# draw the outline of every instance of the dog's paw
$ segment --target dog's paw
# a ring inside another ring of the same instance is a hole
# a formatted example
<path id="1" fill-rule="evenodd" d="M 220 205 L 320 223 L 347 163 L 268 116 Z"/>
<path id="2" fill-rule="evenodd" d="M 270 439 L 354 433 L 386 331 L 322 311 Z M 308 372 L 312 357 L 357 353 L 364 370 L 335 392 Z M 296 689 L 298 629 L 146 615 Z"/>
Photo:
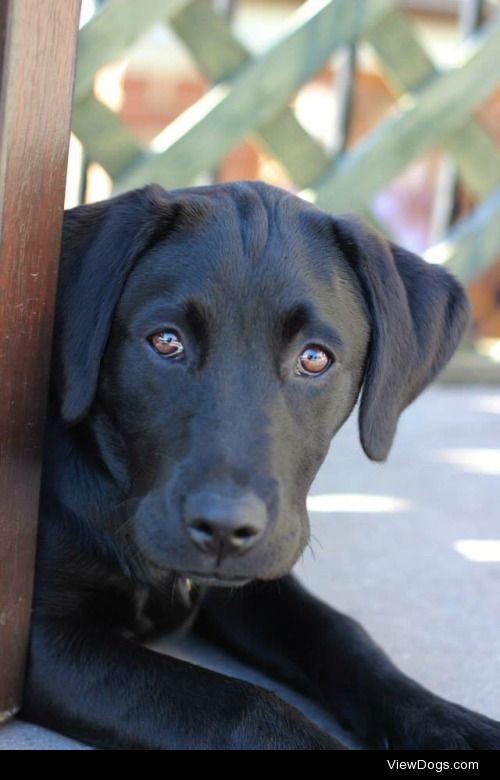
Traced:
<path id="1" fill-rule="evenodd" d="M 387 729 L 381 747 L 388 749 L 467 750 L 500 750 L 500 723 L 480 714 L 468 710 L 458 705 L 434 697 L 431 697 L 408 703 L 398 709 L 397 715 Z"/>

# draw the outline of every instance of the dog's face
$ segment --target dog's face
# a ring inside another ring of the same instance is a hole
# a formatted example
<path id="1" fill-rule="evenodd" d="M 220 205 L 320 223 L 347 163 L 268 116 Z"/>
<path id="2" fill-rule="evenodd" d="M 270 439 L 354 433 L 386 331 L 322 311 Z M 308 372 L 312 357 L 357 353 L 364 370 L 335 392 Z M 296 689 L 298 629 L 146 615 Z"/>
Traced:
<path id="1" fill-rule="evenodd" d="M 141 497 L 133 521 L 137 543 L 145 555 L 161 566 L 229 581 L 286 574 L 308 540 L 307 491 L 326 453 L 332 436 L 352 409 L 360 387 L 370 330 L 360 299 L 339 252 L 332 251 L 330 235 L 317 214 L 291 199 L 265 202 L 252 190 L 229 196 L 224 192 L 208 200 L 201 212 L 148 252 L 133 269 L 119 301 L 101 372 L 97 398 L 113 419 L 126 445 L 134 495 Z"/>
<path id="2" fill-rule="evenodd" d="M 453 351 L 466 319 L 466 302 L 458 285 L 442 269 L 431 269 L 409 253 L 390 247 L 357 223 L 333 218 L 283 191 L 259 184 L 244 183 L 166 193 L 157 187 L 133 193 L 104 204 L 71 212 L 66 222 L 58 322 L 60 326 L 59 359 L 63 416 L 69 423 L 84 420 L 94 434 L 101 458 L 123 487 L 129 532 L 126 542 L 153 572 L 173 570 L 205 582 L 231 585 L 285 575 L 308 542 L 307 493 L 333 436 L 352 410 L 363 384 L 360 425 L 362 443 L 369 457 L 383 460 L 390 446 L 399 413 L 430 380 Z"/>

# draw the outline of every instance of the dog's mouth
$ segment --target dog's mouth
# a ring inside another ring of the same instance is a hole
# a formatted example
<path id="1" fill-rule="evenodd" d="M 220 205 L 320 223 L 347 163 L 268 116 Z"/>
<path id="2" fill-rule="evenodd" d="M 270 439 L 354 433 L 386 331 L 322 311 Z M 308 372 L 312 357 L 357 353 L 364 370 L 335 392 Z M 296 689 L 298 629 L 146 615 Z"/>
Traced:
<path id="1" fill-rule="evenodd" d="M 225 575 L 218 572 L 203 572 L 205 573 L 183 571 L 180 575 L 185 581 L 188 589 L 195 585 L 205 586 L 232 587 L 240 587 L 250 582 L 252 578 L 246 577 L 237 577 Z"/>
<path id="2" fill-rule="evenodd" d="M 171 568 L 167 568 L 160 564 L 149 556 L 143 555 L 144 559 L 150 568 L 159 576 L 163 576 L 169 572 L 175 574 L 178 579 L 183 581 L 188 592 L 195 586 L 199 586 L 240 587 L 252 581 L 253 576 L 238 576 L 228 575 L 216 570 L 201 572 L 186 570 L 181 571 Z"/>

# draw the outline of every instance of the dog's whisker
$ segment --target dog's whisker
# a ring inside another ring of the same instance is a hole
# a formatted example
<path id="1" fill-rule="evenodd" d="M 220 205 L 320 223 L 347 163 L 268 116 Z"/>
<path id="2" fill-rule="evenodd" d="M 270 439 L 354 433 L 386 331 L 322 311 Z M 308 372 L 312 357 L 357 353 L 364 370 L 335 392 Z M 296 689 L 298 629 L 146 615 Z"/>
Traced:
<path id="1" fill-rule="evenodd" d="M 307 548 L 310 552 L 314 561 L 316 560 L 316 555 L 312 544 L 312 540 L 309 540 L 307 544 Z"/>
<path id="2" fill-rule="evenodd" d="M 310 532 L 309 541 L 310 544 L 314 543 L 315 544 L 321 548 L 319 549 L 323 549 L 323 545 L 321 539 L 318 537 L 312 532 Z"/>

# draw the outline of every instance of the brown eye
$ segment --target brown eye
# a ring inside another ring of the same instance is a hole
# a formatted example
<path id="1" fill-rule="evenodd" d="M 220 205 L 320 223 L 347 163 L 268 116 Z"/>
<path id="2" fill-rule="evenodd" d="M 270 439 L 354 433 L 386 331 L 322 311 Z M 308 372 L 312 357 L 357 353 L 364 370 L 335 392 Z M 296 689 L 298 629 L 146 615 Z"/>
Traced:
<path id="1" fill-rule="evenodd" d="M 296 369 L 297 374 L 305 376 L 316 376 L 325 372 L 335 360 L 332 356 L 319 346 L 313 344 L 306 347 L 297 360 Z"/>
<path id="2" fill-rule="evenodd" d="M 161 355 L 169 357 L 178 357 L 185 351 L 177 333 L 165 330 L 157 333 L 150 337 L 149 341 L 155 350 Z"/>

